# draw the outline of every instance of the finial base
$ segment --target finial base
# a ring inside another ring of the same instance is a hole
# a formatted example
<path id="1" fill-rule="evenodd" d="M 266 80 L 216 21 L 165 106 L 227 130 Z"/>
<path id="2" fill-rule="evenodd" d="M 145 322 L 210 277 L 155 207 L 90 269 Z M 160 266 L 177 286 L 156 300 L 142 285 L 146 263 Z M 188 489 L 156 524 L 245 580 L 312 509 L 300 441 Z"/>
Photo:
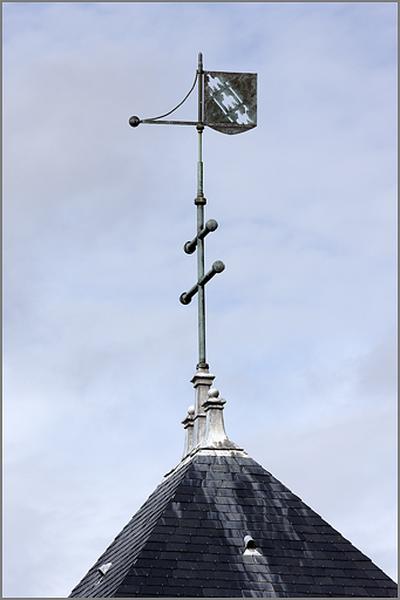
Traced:
<path id="1" fill-rule="evenodd" d="M 193 433 L 193 447 L 203 445 L 205 437 L 206 417 L 203 404 L 208 400 L 208 392 L 212 385 L 215 376 L 209 373 L 209 367 L 207 363 L 198 363 L 196 372 L 191 381 L 195 390 L 196 397 L 195 402 L 194 428 Z"/>

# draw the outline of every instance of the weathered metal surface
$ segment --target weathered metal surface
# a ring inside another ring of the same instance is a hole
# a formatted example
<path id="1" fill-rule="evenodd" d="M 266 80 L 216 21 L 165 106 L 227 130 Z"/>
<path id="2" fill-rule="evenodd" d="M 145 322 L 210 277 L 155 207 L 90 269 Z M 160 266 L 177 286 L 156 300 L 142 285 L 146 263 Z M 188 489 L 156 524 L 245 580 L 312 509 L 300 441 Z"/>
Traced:
<path id="1" fill-rule="evenodd" d="M 182 422 L 183 425 L 186 432 L 185 442 L 184 449 L 183 458 L 192 450 L 193 446 L 193 433 L 194 423 L 195 407 L 191 405 L 188 409 L 186 418 Z"/>
<path id="2" fill-rule="evenodd" d="M 197 121 L 175 120 L 158 120 L 148 119 L 144 119 L 139 121 L 141 122 L 139 123 L 150 124 L 155 124 L 176 125 L 190 125 L 195 126 L 197 125 Z M 131 126 L 138 126 L 136 125 L 132 125 L 131 123 Z"/>
<path id="3" fill-rule="evenodd" d="M 211 268 L 203 277 L 199 279 L 199 283 L 198 281 L 199 286 L 203 286 L 214 277 L 217 273 L 221 273 L 225 268 L 225 266 L 223 262 L 218 260 L 213 263 Z"/>
<path id="4" fill-rule="evenodd" d="M 206 284 L 218 273 L 221 273 L 225 268 L 225 264 L 221 261 L 215 261 L 212 266 L 210 270 L 205 274 L 201 276 L 196 284 L 187 292 L 183 292 L 180 296 L 180 302 L 185 305 L 189 304 L 196 293 L 203 289 Z"/>
<path id="5" fill-rule="evenodd" d="M 198 121 L 178 120 L 163 120 L 145 119 L 141 119 L 136 116 L 132 116 L 129 120 L 129 124 L 133 127 L 137 127 L 140 123 L 147 124 L 154 124 L 175 125 L 196 126 L 197 129 L 199 125 Z M 206 125 L 212 128 L 217 129 L 226 133 L 225 129 L 231 129 L 232 125 L 228 122 L 229 123 L 213 123 L 211 122 Z M 241 133 L 239 132 L 233 132 L 236 133 Z"/>
<path id="6" fill-rule="evenodd" d="M 205 442 L 206 446 L 211 446 L 215 444 L 221 443 L 228 439 L 225 430 L 223 416 L 223 411 L 226 401 L 219 397 L 219 391 L 213 387 L 208 392 L 208 398 L 204 404 L 204 409 L 206 413 L 206 425 Z"/>
<path id="7" fill-rule="evenodd" d="M 192 254 L 196 250 L 197 244 L 199 239 L 202 240 L 211 232 L 216 230 L 218 227 L 218 222 L 213 219 L 209 219 L 205 224 L 202 230 L 198 233 L 196 237 L 189 241 L 184 244 L 184 252 L 188 254 Z"/>
<path id="8" fill-rule="evenodd" d="M 203 408 L 206 414 L 206 426 L 203 447 L 217 449 L 239 449 L 228 437 L 225 431 L 223 412 L 226 401 L 219 397 L 219 391 L 212 387 L 208 392 L 208 398 L 203 404 Z"/>
<path id="9" fill-rule="evenodd" d="M 226 134 L 238 134 L 253 128 L 257 126 L 257 73 L 235 73 L 211 71 L 205 71 L 204 105 L 204 124 L 216 130 Z"/>
<path id="10" fill-rule="evenodd" d="M 204 179 L 203 172 L 202 137 L 204 129 L 203 120 L 204 107 L 203 100 L 203 60 L 202 53 L 199 53 L 197 74 L 198 84 L 198 124 L 197 128 L 198 136 L 197 190 L 196 204 L 197 224 L 197 235 L 201 232 L 204 226 L 204 207 L 206 202 L 203 189 Z M 206 323 L 205 300 L 205 291 L 204 287 L 198 284 L 197 290 L 198 292 L 198 367 L 207 367 L 206 356 Z M 197 248 L 197 275 L 199 283 L 204 274 L 205 265 L 204 248 L 204 239 L 198 239 Z"/>
<path id="11" fill-rule="evenodd" d="M 198 367 L 196 372 L 191 381 L 195 390 L 195 412 L 194 419 L 193 442 L 193 449 L 198 447 L 203 446 L 205 437 L 206 419 L 204 408 L 204 404 L 208 397 L 208 392 L 212 385 L 215 376 L 209 372 L 208 367 Z"/>
<path id="12" fill-rule="evenodd" d="M 208 219 L 206 223 L 204 228 L 198 235 L 199 238 L 202 239 L 211 232 L 216 230 L 218 228 L 218 224 L 216 220 L 212 219 Z"/>

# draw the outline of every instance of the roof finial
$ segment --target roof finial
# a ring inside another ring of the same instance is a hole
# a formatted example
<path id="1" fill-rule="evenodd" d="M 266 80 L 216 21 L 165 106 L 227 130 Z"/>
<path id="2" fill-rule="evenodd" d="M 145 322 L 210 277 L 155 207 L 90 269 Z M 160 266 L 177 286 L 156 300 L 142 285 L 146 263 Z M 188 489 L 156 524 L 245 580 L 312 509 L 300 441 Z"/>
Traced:
<path id="1" fill-rule="evenodd" d="M 184 245 L 184 250 L 188 255 L 197 251 L 197 281 L 190 289 L 180 295 L 181 304 L 188 305 L 197 293 L 198 303 L 198 360 L 196 373 L 192 380 L 196 391 L 196 399 L 193 430 L 193 445 L 198 446 L 204 443 L 205 421 L 204 403 L 207 399 L 207 393 L 214 377 L 208 373 L 209 366 L 206 359 L 206 324 L 205 285 L 216 275 L 224 271 L 226 265 L 220 260 L 214 261 L 210 269 L 205 273 L 205 253 L 204 249 L 206 236 L 217 229 L 218 224 L 213 218 L 204 223 L 204 208 L 207 202 L 204 192 L 203 133 L 206 126 L 229 135 L 242 133 L 257 126 L 257 75 L 253 73 L 230 73 L 219 71 L 204 71 L 203 54 L 199 51 L 197 66 L 192 86 L 182 100 L 172 109 L 156 117 L 142 119 L 137 116 L 132 116 L 129 121 L 130 125 L 135 128 L 140 124 L 157 124 L 195 126 L 197 131 L 198 156 L 197 165 L 197 193 L 195 198 L 197 227 L 196 236 Z M 165 120 L 165 118 L 173 113 L 184 104 L 197 85 L 198 94 L 197 121 Z"/>
<path id="2" fill-rule="evenodd" d="M 189 254 L 197 250 L 197 281 L 193 287 L 188 291 L 181 294 L 180 299 L 181 303 L 185 305 L 189 304 L 196 293 L 198 294 L 198 363 L 197 367 L 201 369 L 207 369 L 208 365 L 206 359 L 206 321 L 205 298 L 205 286 L 216 274 L 222 272 L 225 268 L 223 261 L 215 261 L 209 271 L 205 274 L 205 261 L 204 252 L 205 238 L 210 232 L 215 231 L 219 224 L 214 220 L 209 220 L 204 225 L 204 207 L 207 201 L 204 195 L 204 180 L 203 173 L 204 167 L 202 153 L 202 137 L 204 129 L 204 100 L 203 96 L 204 76 L 202 57 L 202 53 L 199 53 L 198 58 L 197 81 L 198 79 L 198 120 L 196 128 L 198 133 L 198 152 L 197 175 L 197 194 L 195 200 L 197 219 L 197 234 L 191 242 L 187 242 L 184 246 L 184 251 Z"/>
<path id="3" fill-rule="evenodd" d="M 193 436 L 194 418 L 195 410 L 194 406 L 189 406 L 187 411 L 187 415 L 182 422 L 183 426 L 186 431 L 186 435 L 185 442 L 183 457 L 190 453 L 193 447 Z"/>
<path id="4" fill-rule="evenodd" d="M 219 391 L 215 388 L 211 388 L 208 392 L 208 399 L 204 402 L 203 407 L 206 414 L 206 425 L 204 445 L 208 448 L 221 449 L 239 449 L 234 443 L 230 441 L 225 431 L 223 415 L 223 410 L 226 403 L 224 399 L 219 397 Z"/>

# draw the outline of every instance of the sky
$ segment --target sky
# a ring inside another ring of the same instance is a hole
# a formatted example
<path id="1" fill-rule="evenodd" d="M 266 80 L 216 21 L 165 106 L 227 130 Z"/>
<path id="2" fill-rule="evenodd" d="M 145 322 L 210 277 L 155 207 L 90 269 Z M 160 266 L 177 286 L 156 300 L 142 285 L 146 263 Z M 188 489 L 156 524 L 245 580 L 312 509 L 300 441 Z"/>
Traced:
<path id="1" fill-rule="evenodd" d="M 182 244 L 195 235 L 196 131 L 188 127 L 128 126 L 129 116 L 151 117 L 167 111 L 183 99 L 193 80 L 199 50 L 203 52 L 205 69 L 258 72 L 258 126 L 242 135 L 230 136 L 208 129 L 204 133 L 206 216 L 218 220 L 219 228 L 207 238 L 206 265 L 222 259 L 227 269 L 207 285 L 207 357 L 218 389 L 226 400 L 225 422 L 228 435 L 396 581 L 396 470 L 396 4 L 390 3 L 3 3 L 4 169 L 3 233 L 4 343 L 4 596 L 9 597 L 65 597 L 183 454 L 184 433 L 181 422 L 195 396 L 190 382 L 197 362 L 196 305 L 181 306 L 178 296 L 196 282 L 195 258 L 184 254 Z M 173 115 L 180 119 L 196 119 L 195 97 Z"/>

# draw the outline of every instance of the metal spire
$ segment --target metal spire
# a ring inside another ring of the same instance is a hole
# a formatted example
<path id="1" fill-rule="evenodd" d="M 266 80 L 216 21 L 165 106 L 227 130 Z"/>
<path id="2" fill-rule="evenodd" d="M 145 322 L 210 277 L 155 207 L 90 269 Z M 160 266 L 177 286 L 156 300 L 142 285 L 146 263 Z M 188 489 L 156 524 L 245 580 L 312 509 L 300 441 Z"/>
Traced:
<path id="1" fill-rule="evenodd" d="M 204 195 L 204 168 L 202 151 L 204 124 L 203 85 L 204 78 L 202 53 L 199 53 L 197 74 L 198 82 L 198 121 L 196 127 L 198 134 L 198 153 L 197 176 L 197 195 L 195 199 L 195 204 L 197 208 L 197 271 L 198 279 L 197 283 L 191 290 L 192 294 L 184 293 L 181 295 L 180 299 L 183 304 L 188 304 L 193 294 L 197 291 L 198 295 L 198 361 L 197 368 L 209 368 L 206 359 L 206 325 L 205 302 L 205 284 L 218 272 L 222 272 L 225 267 L 222 261 L 217 261 L 205 278 L 204 267 L 204 240 L 206 235 L 211 231 L 215 230 L 218 225 L 215 220 L 208 223 L 208 227 L 204 227 L 204 207 L 206 203 L 206 199 Z M 187 243 L 184 248 L 187 253 Z M 195 245 L 193 239 L 192 246 Z"/>
<path id="2" fill-rule="evenodd" d="M 205 125 L 204 120 L 204 84 L 203 55 L 198 53 L 198 63 L 195 80 L 191 88 L 182 101 L 172 110 L 158 117 L 142 120 L 135 116 L 131 117 L 129 122 L 131 126 L 136 127 L 141 123 L 150 124 L 160 123 L 169 124 L 184 124 L 196 126 L 198 141 L 197 184 L 197 194 L 195 199 L 197 222 L 197 233 L 194 239 L 184 245 L 184 250 L 188 255 L 197 250 L 197 282 L 187 292 L 183 292 L 180 297 L 180 302 L 185 305 L 189 304 L 196 293 L 198 294 L 198 358 L 197 369 L 208 369 L 206 357 L 206 318 L 205 295 L 205 286 L 216 274 L 222 272 L 225 268 L 223 261 L 215 261 L 209 271 L 205 274 L 205 263 L 204 240 L 207 235 L 218 227 L 218 223 L 214 220 L 209 220 L 204 225 L 204 208 L 207 201 L 204 195 L 203 134 Z M 192 92 L 197 82 L 198 92 L 198 110 L 197 121 L 160 121 L 163 117 L 167 116 L 179 108 Z"/>
<path id="3" fill-rule="evenodd" d="M 195 204 L 197 208 L 197 237 L 202 230 L 204 225 L 204 208 L 206 201 L 203 190 L 204 182 L 204 170 L 202 152 L 202 143 L 204 127 L 203 120 L 203 68 L 202 53 L 198 54 L 198 67 L 197 71 L 198 79 L 198 123 L 196 128 L 198 133 L 198 158 L 197 181 L 197 195 L 195 200 Z M 207 368 L 206 355 L 206 344 L 205 299 L 205 283 L 201 283 L 204 273 L 204 237 L 198 237 L 197 248 L 198 294 L 198 343 L 199 355 L 197 368 Z"/>
<path id="4" fill-rule="evenodd" d="M 206 236 L 217 229 L 218 224 L 213 218 L 204 223 L 204 208 L 207 202 L 204 193 L 203 134 L 205 126 L 230 135 L 246 131 L 256 126 L 256 74 L 246 73 L 232 73 L 203 71 L 203 53 L 199 53 L 195 79 L 188 93 L 174 108 L 160 116 L 146 119 L 133 116 L 128 121 L 133 128 L 141 124 L 191 125 L 196 127 L 198 144 L 197 177 L 197 193 L 194 202 L 196 206 L 197 234 L 193 239 L 184 244 L 184 253 L 191 254 L 197 251 L 197 282 L 187 291 L 180 294 L 180 302 L 185 305 L 189 304 L 194 296 L 198 293 L 198 361 L 195 374 L 192 380 L 196 393 L 196 402 L 194 411 L 184 422 L 190 441 L 185 446 L 198 447 L 205 443 L 206 427 L 205 407 L 214 407 L 215 402 L 219 410 L 221 402 L 209 401 L 208 394 L 214 378 L 209 372 L 209 366 L 206 359 L 206 309 L 205 286 L 217 273 L 221 273 L 225 268 L 224 262 L 218 260 L 213 263 L 211 269 L 205 272 L 205 255 L 204 248 Z M 185 103 L 197 84 L 198 94 L 198 110 L 197 121 L 163 120 Z"/>

